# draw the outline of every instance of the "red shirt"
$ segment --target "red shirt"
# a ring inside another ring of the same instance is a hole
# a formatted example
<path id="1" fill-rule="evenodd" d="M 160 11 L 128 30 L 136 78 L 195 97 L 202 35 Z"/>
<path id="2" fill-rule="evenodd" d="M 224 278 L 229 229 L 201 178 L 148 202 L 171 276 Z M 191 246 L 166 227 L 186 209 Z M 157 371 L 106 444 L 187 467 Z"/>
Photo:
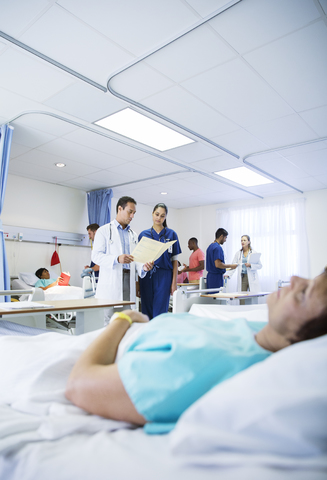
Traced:
<path id="1" fill-rule="evenodd" d="M 205 255 L 203 251 L 199 248 L 197 250 L 192 253 L 189 259 L 189 268 L 191 269 L 199 266 L 201 261 L 205 260 Z M 190 282 L 192 280 L 196 280 L 200 279 L 203 275 L 203 270 L 193 272 L 191 271 L 188 272 Z"/>

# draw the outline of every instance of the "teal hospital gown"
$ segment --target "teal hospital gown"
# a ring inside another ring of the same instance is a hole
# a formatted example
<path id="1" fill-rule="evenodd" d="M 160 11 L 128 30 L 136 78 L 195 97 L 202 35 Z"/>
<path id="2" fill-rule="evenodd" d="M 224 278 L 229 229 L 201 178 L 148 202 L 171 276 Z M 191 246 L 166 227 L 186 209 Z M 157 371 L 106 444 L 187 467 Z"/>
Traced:
<path id="1" fill-rule="evenodd" d="M 44 287 L 46 287 L 50 285 L 57 280 L 53 279 L 40 279 L 36 282 L 35 287 L 35 288 Z"/>
<path id="2" fill-rule="evenodd" d="M 141 330 L 140 334 L 129 347 L 118 363 L 118 370 L 124 386 L 136 409 L 149 422 L 144 429 L 150 433 L 163 433 L 172 429 L 175 423 L 183 412 L 200 397 L 216 385 L 250 366 L 267 358 L 272 353 L 258 346 L 253 335 L 266 324 L 259 322 L 248 322 L 242 318 L 236 320 L 224 321 L 199 317 L 188 314 L 162 314 Z"/>

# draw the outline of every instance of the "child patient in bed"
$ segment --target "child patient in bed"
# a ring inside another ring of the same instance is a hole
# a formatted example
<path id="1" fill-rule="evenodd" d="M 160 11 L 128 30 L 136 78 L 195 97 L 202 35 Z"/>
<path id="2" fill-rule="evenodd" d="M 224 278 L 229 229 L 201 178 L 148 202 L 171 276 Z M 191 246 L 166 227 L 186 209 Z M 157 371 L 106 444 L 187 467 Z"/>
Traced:
<path id="1" fill-rule="evenodd" d="M 35 275 L 40 279 L 35 283 L 35 288 L 41 288 L 42 290 L 46 290 L 52 287 L 57 286 L 62 279 L 60 275 L 56 280 L 50 278 L 50 274 L 48 270 L 45 268 L 39 268 L 35 273 Z"/>
<path id="2" fill-rule="evenodd" d="M 126 421 L 145 426 L 147 430 L 158 433 L 169 430 L 188 407 L 214 386 L 274 353 L 295 343 L 327 334 L 327 270 L 312 280 L 292 276 L 290 285 L 271 294 L 267 300 L 269 323 L 247 322 L 244 317 L 226 322 L 217 319 L 203 318 L 188 314 L 162 314 L 143 327 L 118 362 L 114 363 L 119 343 L 133 323 L 148 323 L 148 317 L 134 310 L 128 310 L 114 315 L 110 323 L 84 352 L 73 367 L 66 387 L 66 397 L 76 405 L 91 413 L 113 419 Z"/>

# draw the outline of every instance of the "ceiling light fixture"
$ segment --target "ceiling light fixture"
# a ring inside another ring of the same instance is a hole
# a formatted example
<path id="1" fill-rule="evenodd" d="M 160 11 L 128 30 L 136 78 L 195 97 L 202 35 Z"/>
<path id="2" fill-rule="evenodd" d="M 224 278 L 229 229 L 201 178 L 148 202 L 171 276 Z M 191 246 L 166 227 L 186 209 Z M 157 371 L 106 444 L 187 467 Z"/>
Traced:
<path id="1" fill-rule="evenodd" d="M 167 195 L 167 192 L 161 192 L 161 195 Z"/>
<path id="2" fill-rule="evenodd" d="M 165 151 L 174 148 L 189 144 L 195 141 L 161 124 L 156 121 L 129 108 L 127 108 L 116 113 L 95 122 L 93 122 L 97 125 L 141 143 L 161 151 Z"/>
<path id="3" fill-rule="evenodd" d="M 245 167 L 240 167 L 217 172 L 213 172 L 217 175 L 247 187 L 273 183 L 272 181 L 265 177 L 256 173 L 249 169 Z"/>
<path id="4" fill-rule="evenodd" d="M 66 164 L 62 163 L 55 163 L 55 166 L 59 168 L 62 168 L 66 166 Z"/>

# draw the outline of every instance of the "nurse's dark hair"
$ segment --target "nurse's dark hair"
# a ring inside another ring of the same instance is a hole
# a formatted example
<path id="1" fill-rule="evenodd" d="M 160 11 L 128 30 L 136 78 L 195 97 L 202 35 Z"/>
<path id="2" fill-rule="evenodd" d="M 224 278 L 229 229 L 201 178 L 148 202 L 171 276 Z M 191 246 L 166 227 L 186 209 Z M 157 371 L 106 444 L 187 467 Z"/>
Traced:
<path id="1" fill-rule="evenodd" d="M 39 268 L 35 273 L 36 277 L 37 276 L 40 280 L 43 273 L 44 270 L 48 271 L 47 269 L 43 267 L 44 268 Z"/>
<path id="2" fill-rule="evenodd" d="M 241 238 L 246 237 L 250 243 L 249 244 L 249 250 L 251 250 L 252 252 L 251 240 L 249 235 L 242 235 Z M 242 248 L 239 250 L 242 251 Z"/>
<path id="3" fill-rule="evenodd" d="M 215 234 L 215 238 L 218 239 L 221 235 L 226 236 L 228 236 L 228 232 L 223 228 L 219 228 L 216 232 Z"/>
<path id="4" fill-rule="evenodd" d="M 321 275 L 323 277 L 323 281 L 319 285 L 319 296 L 323 301 L 323 308 L 320 314 L 316 317 L 308 320 L 305 324 L 301 326 L 296 335 L 296 338 L 290 340 L 292 344 L 297 343 L 301 341 L 313 339 L 327 334 L 327 265 Z"/>
<path id="5" fill-rule="evenodd" d="M 137 203 L 132 197 L 126 196 L 122 196 L 118 201 L 116 207 L 116 213 L 118 213 L 118 207 L 121 206 L 124 210 L 127 204 L 128 203 L 132 203 L 136 205 Z"/>
<path id="6" fill-rule="evenodd" d="M 167 206 L 163 203 L 158 203 L 153 209 L 153 210 L 152 214 L 153 213 L 159 208 L 161 208 L 165 209 L 166 213 L 166 215 L 168 214 L 168 210 Z M 166 218 L 163 223 L 163 227 L 166 228 L 167 228 L 167 223 Z"/>

